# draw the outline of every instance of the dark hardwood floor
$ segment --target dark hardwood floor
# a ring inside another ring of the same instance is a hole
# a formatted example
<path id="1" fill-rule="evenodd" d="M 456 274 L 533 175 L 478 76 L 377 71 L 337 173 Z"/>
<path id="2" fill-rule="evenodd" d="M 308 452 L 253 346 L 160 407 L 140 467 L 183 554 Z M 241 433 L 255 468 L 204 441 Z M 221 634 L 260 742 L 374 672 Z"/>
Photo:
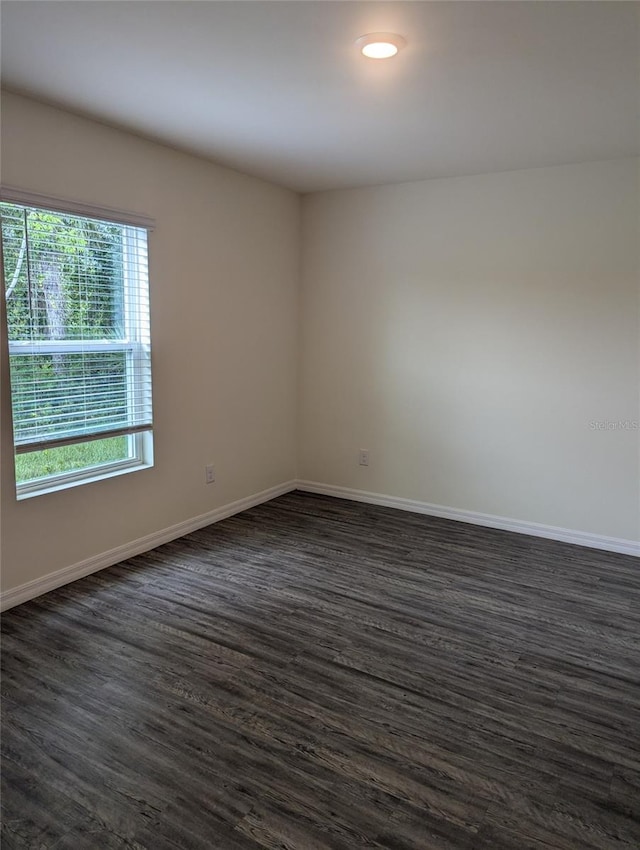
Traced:
<path id="1" fill-rule="evenodd" d="M 633 558 L 371 506 L 294 492 L 13 609 L 3 616 L 2 848 L 150 848 L 218 848 L 222 850 L 368 848 L 403 850 L 572 850 L 640 848 L 640 562 Z"/>

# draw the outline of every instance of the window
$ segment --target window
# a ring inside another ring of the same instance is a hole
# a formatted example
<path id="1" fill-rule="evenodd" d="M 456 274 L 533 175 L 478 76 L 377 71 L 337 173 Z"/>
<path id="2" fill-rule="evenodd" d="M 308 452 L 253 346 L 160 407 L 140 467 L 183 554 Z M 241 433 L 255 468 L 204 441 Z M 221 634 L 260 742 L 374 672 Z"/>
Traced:
<path id="1" fill-rule="evenodd" d="M 0 203 L 17 487 L 19 498 L 152 465 L 152 427 L 147 228 L 66 210 L 4 201 Z"/>

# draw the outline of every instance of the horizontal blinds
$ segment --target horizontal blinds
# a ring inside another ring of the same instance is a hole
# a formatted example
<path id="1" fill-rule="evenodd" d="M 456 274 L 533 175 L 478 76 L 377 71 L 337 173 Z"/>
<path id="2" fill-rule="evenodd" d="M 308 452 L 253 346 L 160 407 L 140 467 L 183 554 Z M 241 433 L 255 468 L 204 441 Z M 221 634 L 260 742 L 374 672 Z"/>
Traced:
<path id="1" fill-rule="evenodd" d="M 116 222 L 17 204 L 1 203 L 2 229 L 15 447 L 21 453 L 109 436 L 137 433 L 152 428 L 149 305 L 146 229 Z"/>

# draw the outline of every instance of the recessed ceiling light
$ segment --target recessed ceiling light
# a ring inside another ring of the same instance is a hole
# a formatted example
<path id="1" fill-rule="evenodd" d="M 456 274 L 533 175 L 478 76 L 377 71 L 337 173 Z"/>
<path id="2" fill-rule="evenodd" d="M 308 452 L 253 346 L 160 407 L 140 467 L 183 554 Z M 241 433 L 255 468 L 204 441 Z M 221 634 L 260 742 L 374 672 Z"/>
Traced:
<path id="1" fill-rule="evenodd" d="M 364 56 L 375 59 L 383 59 L 390 58 L 396 55 L 400 49 L 406 45 L 405 39 L 401 36 L 396 34 L 384 32 L 377 32 L 364 35 L 358 38 L 356 42 Z"/>

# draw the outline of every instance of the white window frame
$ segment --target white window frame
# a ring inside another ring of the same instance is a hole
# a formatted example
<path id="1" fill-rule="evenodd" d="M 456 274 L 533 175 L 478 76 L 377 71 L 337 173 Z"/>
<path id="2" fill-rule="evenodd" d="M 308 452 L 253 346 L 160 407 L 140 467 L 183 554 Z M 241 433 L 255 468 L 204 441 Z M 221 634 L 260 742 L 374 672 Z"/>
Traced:
<path id="1" fill-rule="evenodd" d="M 153 229 L 153 221 L 143 216 L 74 202 L 65 201 L 4 186 L 0 188 L 0 200 L 27 206 L 64 212 L 124 225 L 124 239 L 130 243 L 124 250 L 125 322 L 126 339 L 88 342 L 71 340 L 33 342 L 28 341 L 8 342 L 9 355 L 68 353 L 83 351 L 125 351 L 129 381 L 128 398 L 134 398 L 133 388 L 143 382 L 135 382 L 135 373 L 140 373 L 146 350 L 144 343 L 139 340 L 132 341 L 132 328 L 141 328 L 137 313 L 139 302 L 132 294 L 128 284 L 127 261 L 133 240 L 137 239 L 136 228 Z M 16 498 L 20 500 L 152 467 L 154 463 L 152 426 L 135 433 L 127 433 L 128 456 L 119 460 L 97 464 L 66 472 L 54 473 L 38 478 L 16 483 Z M 94 442 L 118 435 L 111 432 L 102 436 L 99 432 L 89 437 L 66 441 L 70 446 L 83 442 Z M 39 449 L 21 450 L 17 447 L 15 453 L 33 453 Z M 149 308 L 147 289 L 144 306 L 148 316 Z M 137 242 L 133 247 L 136 253 L 143 250 Z"/>

